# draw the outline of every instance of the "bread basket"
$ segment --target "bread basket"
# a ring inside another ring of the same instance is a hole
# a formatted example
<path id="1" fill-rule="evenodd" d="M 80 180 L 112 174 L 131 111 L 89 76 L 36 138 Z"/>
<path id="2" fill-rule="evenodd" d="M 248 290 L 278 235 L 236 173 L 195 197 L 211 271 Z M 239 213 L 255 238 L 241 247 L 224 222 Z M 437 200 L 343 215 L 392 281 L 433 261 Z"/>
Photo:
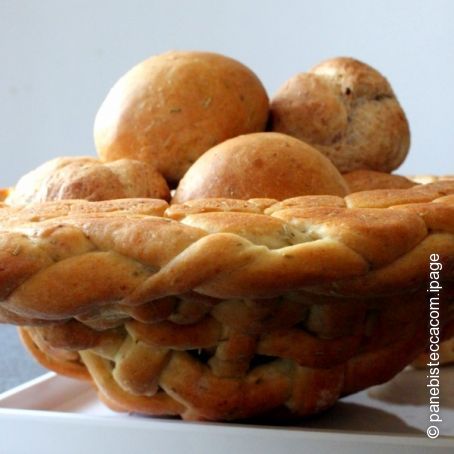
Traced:
<path id="1" fill-rule="evenodd" d="M 446 330 L 453 323 L 454 203 L 454 180 L 445 180 L 402 189 L 390 189 L 356 192 L 343 198 L 334 196 L 306 196 L 280 201 L 268 199 L 204 199 L 170 206 L 163 200 L 135 199 L 101 202 L 73 201 L 49 202 L 18 208 L 3 206 L 0 210 L 1 235 L 0 264 L 1 289 L 0 320 L 19 325 L 24 344 L 41 364 L 60 373 L 93 381 L 102 400 L 115 410 L 199 420 L 237 420 L 260 416 L 306 416 L 330 407 L 342 396 L 387 380 L 417 357 L 427 345 L 429 306 L 428 284 L 430 256 L 443 265 L 438 279 L 442 294 L 438 310 L 440 323 Z"/>

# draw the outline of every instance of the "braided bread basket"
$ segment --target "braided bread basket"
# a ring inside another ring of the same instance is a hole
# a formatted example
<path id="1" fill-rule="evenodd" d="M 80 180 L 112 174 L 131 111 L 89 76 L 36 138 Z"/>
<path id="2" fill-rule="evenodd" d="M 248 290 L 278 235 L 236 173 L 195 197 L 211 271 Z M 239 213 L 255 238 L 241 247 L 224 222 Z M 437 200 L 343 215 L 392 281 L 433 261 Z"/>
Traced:
<path id="1" fill-rule="evenodd" d="M 440 319 L 448 331 L 454 317 L 454 181 L 447 180 L 401 189 L 362 191 L 345 196 L 304 196 L 278 202 L 271 199 L 205 199 L 170 206 L 163 200 L 133 199 L 100 202 L 62 201 L 15 207 L 0 204 L 0 322 L 19 325 L 23 342 L 39 362 L 57 372 L 94 381 L 101 399 L 114 410 L 156 415 L 177 415 L 190 420 L 237 420 L 256 416 L 284 414 L 300 416 L 316 413 L 333 405 L 339 397 L 388 380 L 421 353 L 427 344 L 428 302 L 427 286 L 429 256 L 437 253 L 443 266 L 440 276 L 443 295 Z"/>

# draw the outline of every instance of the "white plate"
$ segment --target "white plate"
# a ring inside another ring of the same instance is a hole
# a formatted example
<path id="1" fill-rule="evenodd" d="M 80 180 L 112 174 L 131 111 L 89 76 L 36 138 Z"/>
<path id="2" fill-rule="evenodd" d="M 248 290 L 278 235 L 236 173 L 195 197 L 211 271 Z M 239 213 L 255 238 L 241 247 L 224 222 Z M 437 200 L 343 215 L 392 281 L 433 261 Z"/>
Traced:
<path id="1" fill-rule="evenodd" d="M 288 427 L 192 422 L 114 413 L 98 402 L 95 391 L 89 384 L 69 379 L 50 373 L 0 395 L 0 454 L 102 453 L 115 454 L 125 453 L 222 454 L 259 453 L 263 454 L 324 453 L 333 451 L 337 454 L 368 453 L 454 453 L 454 368 L 443 368 L 441 386 L 443 406 L 441 432 L 444 436 L 432 441 L 425 436 L 428 414 L 425 371 L 405 370 L 389 383 L 343 399 L 332 410 L 303 422 L 298 426 Z"/>

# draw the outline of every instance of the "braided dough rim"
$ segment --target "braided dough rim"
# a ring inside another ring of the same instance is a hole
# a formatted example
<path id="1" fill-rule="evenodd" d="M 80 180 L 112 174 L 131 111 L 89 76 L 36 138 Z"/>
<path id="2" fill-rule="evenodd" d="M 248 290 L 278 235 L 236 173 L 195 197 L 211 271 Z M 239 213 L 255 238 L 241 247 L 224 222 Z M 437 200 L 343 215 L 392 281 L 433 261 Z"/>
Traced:
<path id="1" fill-rule="evenodd" d="M 229 212 L 233 204 L 233 213 L 240 211 L 272 214 L 281 212 L 281 218 L 288 211 L 301 209 L 302 204 L 305 209 L 317 208 L 317 199 L 323 201 L 322 208 L 340 209 L 345 202 L 345 209 L 374 205 L 380 210 L 388 209 L 393 210 L 405 209 L 414 214 L 425 224 L 426 234 L 412 250 L 417 248 L 426 241 L 428 234 L 432 239 L 429 245 L 438 245 L 437 240 L 444 247 L 448 245 L 444 259 L 451 260 L 454 256 L 454 245 L 452 233 L 438 233 L 447 231 L 453 232 L 453 220 L 443 214 L 452 213 L 453 202 L 454 187 L 450 184 L 435 183 L 422 188 L 418 187 L 407 190 L 386 190 L 368 191 L 347 196 L 344 203 L 340 198 L 325 196 L 315 198 L 310 196 L 281 202 L 267 200 L 239 201 L 207 201 L 188 203 L 184 209 L 175 206 L 168 208 L 164 216 L 177 216 L 184 221 L 202 211 L 209 214 L 215 211 Z M 143 398 L 133 398 L 127 393 L 115 391 L 109 383 L 113 378 L 108 374 L 107 361 L 87 350 L 79 353 L 84 363 L 88 366 L 101 394 L 101 399 L 111 407 L 120 411 L 136 411 L 155 414 L 180 414 L 187 419 L 200 419 L 200 413 L 195 414 L 189 409 L 165 395 L 160 395 L 158 400 Z M 69 227 L 79 229 L 87 223 L 96 222 L 114 223 L 117 216 L 124 216 L 132 222 L 139 222 L 144 219 L 144 212 L 149 217 L 159 216 L 162 206 L 154 206 L 155 212 L 150 216 L 150 211 L 145 202 L 126 209 L 123 203 L 120 210 L 115 210 L 115 201 L 109 203 L 110 213 L 104 212 L 106 205 L 100 204 L 96 213 L 96 205 L 90 205 L 86 202 L 75 202 L 66 206 L 67 214 L 59 212 L 57 217 L 53 217 L 52 208 L 48 205 L 44 206 L 43 218 L 49 218 L 37 222 L 36 227 L 42 224 L 62 223 L 66 219 Z M 39 349 L 26 334 L 24 338 L 32 352 L 47 367 L 59 367 L 62 372 L 71 373 L 67 362 L 60 362 Z M 359 359 L 354 357 L 352 371 L 348 372 L 352 377 L 362 373 L 366 383 L 373 384 L 377 383 L 377 376 L 369 383 L 367 372 Z M 23 219 L 28 218 L 27 209 L 18 214 L 18 219 L 10 221 L 11 231 L 24 229 Z M 217 233 L 217 238 L 225 249 L 225 240 L 238 242 L 238 235 L 230 233 Z M 346 381 L 342 394 L 348 394 L 364 387 L 362 381 L 358 389 L 355 380 Z M 406 365 L 408 359 L 396 354 L 391 354 L 397 363 L 392 368 L 399 370 Z M 411 343 L 406 339 L 395 345 L 396 352 L 402 344 L 406 354 Z M 390 352 L 383 349 L 370 355 L 368 362 L 374 363 L 374 354 L 389 356 Z M 399 258 L 391 263 L 391 272 L 395 267 L 395 263 L 412 261 L 412 254 L 405 259 Z M 209 420 L 217 417 L 207 410 L 205 415 Z M 385 380 L 389 378 L 388 374 L 394 375 L 388 370 L 379 380 Z M 35 207 L 32 214 L 39 217 L 40 209 Z M 372 271 L 368 270 L 366 276 L 377 275 L 377 270 Z M 132 298 L 128 301 L 137 304 L 141 300 Z M 415 277 L 410 274 L 403 277 L 411 280 Z M 13 305 L 6 305 L 7 310 L 15 307 Z M 179 253 L 185 253 L 193 244 Z M 368 293 L 373 286 L 365 287 Z M 355 363 L 360 365 L 360 369 L 355 369 Z M 405 286 L 400 286 L 399 291 L 405 290 Z M 368 281 L 362 275 L 359 280 Z M 310 412 L 319 411 L 311 408 Z M 45 213 L 46 206 L 50 211 Z M 263 246 L 258 247 L 263 252 Z M 235 271 L 230 269 L 230 275 Z M 201 237 L 207 238 L 210 234 Z M 32 315 L 37 315 L 35 310 Z M 406 251 L 403 256 L 408 255 Z M 330 405 L 336 400 L 338 395 Z"/>
<path id="2" fill-rule="evenodd" d="M 344 295 L 391 293 L 403 291 L 426 278 L 425 261 L 429 253 L 438 253 L 450 267 L 454 257 L 454 180 L 399 190 L 379 190 L 358 192 L 342 198 L 331 196 L 305 196 L 280 202 L 264 199 L 246 201 L 209 199 L 168 207 L 164 201 L 126 200 L 103 202 L 51 202 L 24 208 L 0 207 L 0 223 L 6 247 L 0 262 L 3 266 L 3 308 L 25 318 L 62 319 L 96 306 L 96 292 L 101 302 L 113 297 L 125 306 L 136 306 L 151 300 L 193 291 L 217 298 L 272 297 L 300 289 L 316 293 Z M 58 308 L 46 293 L 65 295 L 67 282 L 76 286 L 91 280 L 91 287 L 84 290 L 79 302 L 70 294 Z M 109 288 L 100 288 L 106 277 L 112 280 L 118 267 L 124 268 Z M 127 269 L 138 278 L 122 278 Z M 266 244 L 276 240 L 282 241 L 276 246 Z"/>

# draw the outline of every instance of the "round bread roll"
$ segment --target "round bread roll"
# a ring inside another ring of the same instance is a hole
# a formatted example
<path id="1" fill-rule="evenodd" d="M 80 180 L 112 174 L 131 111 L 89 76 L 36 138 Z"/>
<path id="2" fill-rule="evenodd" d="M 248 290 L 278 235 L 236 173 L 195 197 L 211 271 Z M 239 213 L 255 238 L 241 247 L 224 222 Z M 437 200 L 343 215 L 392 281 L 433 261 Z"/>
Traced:
<path id="1" fill-rule="evenodd" d="M 133 68 L 116 83 L 99 109 L 95 120 L 94 135 L 97 151 L 102 159 L 109 160 L 128 158 L 138 159 L 153 164 L 169 182 L 176 183 L 199 156 L 213 146 L 229 138 L 242 134 L 265 130 L 268 113 L 268 99 L 265 89 L 255 74 L 239 62 L 218 54 L 203 52 L 169 52 L 144 61 Z"/>
<path id="2" fill-rule="evenodd" d="M 139 161 L 126 159 L 119 160 L 108 163 L 102 163 L 97 159 L 89 157 L 63 157 L 48 161 L 22 177 L 6 199 L 6 203 L 10 205 L 22 205 L 53 200 L 76 199 L 85 199 L 91 201 L 97 201 L 126 198 L 159 198 L 169 200 L 170 196 L 169 189 L 164 178 L 150 165 Z"/>
<path id="3" fill-rule="evenodd" d="M 294 136 L 310 144 L 329 157 L 341 172 L 347 172 L 358 169 L 367 169 L 385 172 L 389 172 L 398 167 L 406 157 L 410 143 L 410 133 L 407 119 L 388 82 L 379 72 L 366 64 L 351 58 L 334 58 L 316 66 L 307 73 L 298 74 L 284 84 L 271 101 L 271 129 Z"/>
<path id="4" fill-rule="evenodd" d="M 328 159 L 311 146 L 287 135 L 276 133 L 254 133 L 233 138 L 214 147 L 198 159 L 181 180 L 173 198 L 172 203 L 180 203 L 194 199 L 219 197 L 236 199 L 269 198 L 281 200 L 302 195 L 321 194 L 344 196 L 348 191 L 347 186 L 342 176 Z"/>

